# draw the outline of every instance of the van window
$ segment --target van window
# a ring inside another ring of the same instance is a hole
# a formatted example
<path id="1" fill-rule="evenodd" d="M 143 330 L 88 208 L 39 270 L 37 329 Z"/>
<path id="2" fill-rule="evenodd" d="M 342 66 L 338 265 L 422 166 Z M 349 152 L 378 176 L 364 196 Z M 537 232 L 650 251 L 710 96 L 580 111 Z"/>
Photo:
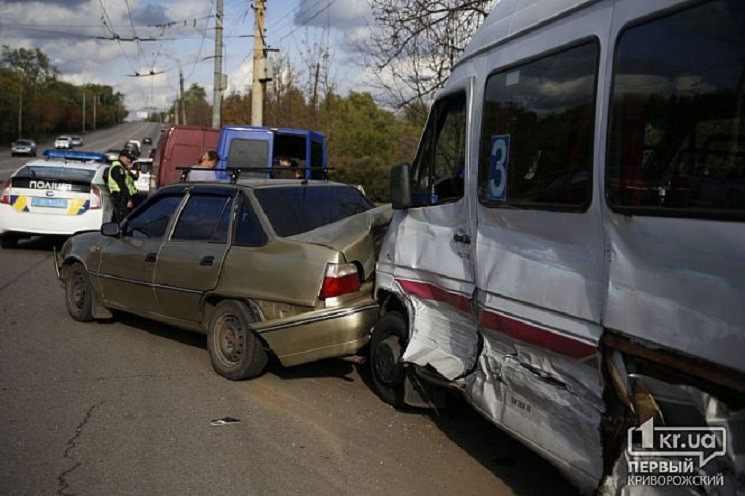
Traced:
<path id="1" fill-rule="evenodd" d="M 479 160 L 479 199 L 489 206 L 511 206 L 523 208 L 550 209 L 581 211 L 586 209 L 591 199 L 593 138 L 598 51 L 597 39 L 491 74 L 486 83 Z"/>
<path id="2" fill-rule="evenodd" d="M 745 50 L 745 4 L 740 0 L 718 0 L 694 7 L 626 29 L 619 38 L 615 55 L 606 186 L 608 203 L 615 211 L 636 214 L 731 219 L 745 218 Z"/>
<path id="3" fill-rule="evenodd" d="M 464 188 L 465 145 L 466 129 L 466 94 L 461 92 L 441 99 L 433 106 L 417 156 L 411 168 L 412 198 L 415 206 L 432 205 L 459 200 L 463 196 Z"/>
<path id="4" fill-rule="evenodd" d="M 242 167 L 247 168 L 251 167 L 256 168 L 264 168 L 268 167 L 269 153 L 269 140 L 244 139 L 236 138 L 230 141 L 229 153 L 227 159 L 227 167 L 235 168 Z M 263 177 L 264 173 L 260 173 L 256 177 Z"/>

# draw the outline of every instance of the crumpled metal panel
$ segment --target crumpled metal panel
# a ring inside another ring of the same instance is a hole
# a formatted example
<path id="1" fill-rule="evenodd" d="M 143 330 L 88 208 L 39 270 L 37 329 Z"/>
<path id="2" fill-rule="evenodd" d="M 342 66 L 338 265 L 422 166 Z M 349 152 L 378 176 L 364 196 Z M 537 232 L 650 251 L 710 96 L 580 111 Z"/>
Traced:
<path id="1" fill-rule="evenodd" d="M 457 311 L 446 303 L 435 301 L 428 301 L 415 297 L 411 297 L 415 318 L 410 341 L 402 357 L 403 361 L 423 366 L 429 365 L 446 378 L 452 380 L 464 375 L 472 369 L 478 357 L 478 336 L 474 330 L 475 324 L 470 314 Z"/>
<path id="2" fill-rule="evenodd" d="M 391 205 L 387 204 L 356 215 L 351 216 L 328 225 L 288 238 L 293 240 L 326 246 L 342 252 L 348 262 L 359 261 L 363 266 L 366 279 L 373 274 L 376 260 L 382 238 L 391 220 L 392 214 Z"/>
<path id="3" fill-rule="evenodd" d="M 604 409 L 602 397 L 589 390 L 571 376 L 556 372 L 562 370 L 564 366 L 552 366 L 555 376 L 544 376 L 525 360 L 524 352 L 517 349 L 510 350 L 506 342 L 501 341 L 492 334 L 485 334 L 482 353 L 479 358 L 476 371 L 465 379 L 465 392 L 470 402 L 488 418 L 547 458 L 581 489 L 589 493 L 594 489 L 602 474 L 602 453 L 601 422 Z M 587 366 L 577 363 L 578 368 Z M 557 364 L 563 360 L 557 357 Z"/>

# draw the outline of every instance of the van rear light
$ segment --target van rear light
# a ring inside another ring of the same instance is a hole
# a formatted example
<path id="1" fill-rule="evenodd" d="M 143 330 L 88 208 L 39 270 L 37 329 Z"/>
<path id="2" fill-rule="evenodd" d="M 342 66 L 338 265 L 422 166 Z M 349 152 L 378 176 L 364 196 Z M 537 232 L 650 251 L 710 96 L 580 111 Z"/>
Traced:
<path id="1" fill-rule="evenodd" d="M 351 263 L 340 264 L 328 263 L 324 279 L 319 298 L 322 299 L 330 298 L 358 291 L 360 287 L 360 278 L 356 266 Z"/>
<path id="2" fill-rule="evenodd" d="M 10 180 L 6 180 L 3 185 L 2 190 L 2 194 L 0 198 L 0 204 L 10 204 L 11 189 L 11 185 Z"/>
<path id="3" fill-rule="evenodd" d="M 90 196 L 89 209 L 98 209 L 102 208 L 102 202 L 101 189 L 95 185 L 91 185 Z"/>

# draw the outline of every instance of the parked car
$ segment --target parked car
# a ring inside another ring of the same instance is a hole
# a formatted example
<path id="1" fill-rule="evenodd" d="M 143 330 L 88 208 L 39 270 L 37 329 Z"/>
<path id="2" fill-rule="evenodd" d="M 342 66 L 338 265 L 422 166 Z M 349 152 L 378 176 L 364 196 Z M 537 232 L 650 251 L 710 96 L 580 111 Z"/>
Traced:
<path id="1" fill-rule="evenodd" d="M 78 147 L 83 146 L 83 141 L 82 137 L 78 136 L 73 136 L 71 137 L 70 138 L 70 143 L 72 147 Z"/>
<path id="2" fill-rule="evenodd" d="M 337 183 L 313 181 L 303 185 L 293 180 L 243 180 L 233 183 L 179 183 L 159 189 L 120 224 L 106 223 L 99 232 L 82 233 L 67 240 L 57 259 L 58 276 L 64 288 L 67 308 L 72 318 L 81 321 L 109 317 L 114 309 L 136 314 L 186 329 L 206 333 L 213 369 L 228 379 L 238 380 L 260 375 L 271 352 L 287 367 L 329 357 L 353 355 L 369 341 L 369 331 L 378 314 L 372 295 L 376 248 L 391 218 L 390 206 L 376 207 L 354 187 Z"/>
<path id="3" fill-rule="evenodd" d="M 139 194 L 146 196 L 149 192 L 150 188 L 150 178 L 153 159 L 149 158 L 141 158 L 134 161 L 132 169 L 137 175 L 137 180 L 134 182 Z"/>
<path id="4" fill-rule="evenodd" d="M 11 156 L 14 157 L 19 155 L 34 156 L 34 158 L 37 154 L 37 147 L 36 143 L 32 140 L 28 139 L 19 139 L 12 143 L 11 150 Z"/>
<path id="5" fill-rule="evenodd" d="M 14 248 L 19 239 L 36 235 L 70 235 L 82 230 L 100 229 L 102 223 L 111 219 L 112 210 L 108 190 L 103 183 L 104 155 L 87 152 L 48 150 L 43 154 L 50 160 L 32 160 L 18 169 L 3 185 L 0 200 L 0 240 L 2 248 Z"/>
<path id="6" fill-rule="evenodd" d="M 59 136 L 55 141 L 54 145 L 56 149 L 69 149 L 72 147 L 71 140 L 69 136 Z"/>

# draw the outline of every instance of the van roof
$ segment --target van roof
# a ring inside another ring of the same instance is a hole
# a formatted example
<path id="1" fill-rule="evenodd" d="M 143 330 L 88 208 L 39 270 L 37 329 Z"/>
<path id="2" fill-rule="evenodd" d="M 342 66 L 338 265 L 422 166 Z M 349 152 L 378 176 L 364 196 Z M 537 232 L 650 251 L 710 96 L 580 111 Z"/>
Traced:
<path id="1" fill-rule="evenodd" d="M 455 67 L 481 52 L 507 41 L 537 27 L 554 21 L 588 5 L 595 3 L 601 0 L 496 0 L 496 5 L 476 32 Z"/>

